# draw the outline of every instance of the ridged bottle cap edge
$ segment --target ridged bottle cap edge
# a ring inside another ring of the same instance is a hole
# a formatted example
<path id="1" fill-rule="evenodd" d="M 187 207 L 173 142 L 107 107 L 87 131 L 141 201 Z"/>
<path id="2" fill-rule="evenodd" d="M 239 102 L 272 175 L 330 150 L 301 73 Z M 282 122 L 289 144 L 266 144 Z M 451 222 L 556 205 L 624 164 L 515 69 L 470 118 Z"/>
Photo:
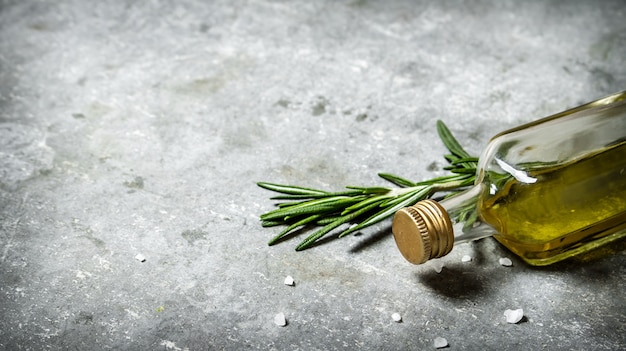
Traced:
<path id="1" fill-rule="evenodd" d="M 434 258 L 438 258 L 444 256 L 450 252 L 454 244 L 453 228 L 449 216 L 443 207 L 437 202 L 433 200 L 423 200 L 412 206 L 404 208 L 396 212 L 392 225 L 392 230 L 396 244 L 401 253 L 407 261 L 416 264 L 420 264 Z"/>

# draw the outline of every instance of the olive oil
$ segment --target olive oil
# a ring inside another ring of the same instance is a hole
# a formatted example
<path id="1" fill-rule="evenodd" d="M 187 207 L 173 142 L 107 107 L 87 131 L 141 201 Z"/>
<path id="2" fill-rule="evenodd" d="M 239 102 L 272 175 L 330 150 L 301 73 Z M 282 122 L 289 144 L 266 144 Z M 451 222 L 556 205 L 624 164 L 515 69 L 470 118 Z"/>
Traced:
<path id="1" fill-rule="evenodd" d="M 577 255 L 626 236 L 626 90 L 501 133 L 492 138 L 478 160 L 475 185 L 469 190 L 441 201 L 425 200 L 396 212 L 392 226 L 394 237 L 402 255 L 410 262 L 417 264 L 446 255 L 456 244 L 491 236 L 531 265 L 547 265 Z"/>
<path id="2" fill-rule="evenodd" d="M 543 265 L 555 262 L 601 245 L 606 241 L 614 240 L 626 235 L 626 141 L 584 158 L 554 167 L 549 167 L 528 173 L 536 182 L 528 184 L 512 178 L 495 196 L 479 201 L 479 216 L 496 230 L 494 238 L 528 262 L 535 265 Z"/>

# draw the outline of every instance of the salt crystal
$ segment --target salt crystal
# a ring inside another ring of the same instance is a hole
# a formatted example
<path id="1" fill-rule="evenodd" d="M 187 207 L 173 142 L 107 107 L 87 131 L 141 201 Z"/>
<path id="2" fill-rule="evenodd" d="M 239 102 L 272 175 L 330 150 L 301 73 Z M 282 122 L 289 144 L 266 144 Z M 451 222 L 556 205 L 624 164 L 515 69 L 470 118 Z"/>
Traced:
<path id="1" fill-rule="evenodd" d="M 295 285 L 295 281 L 294 280 L 291 276 L 286 276 L 284 280 L 284 284 L 289 286 L 293 286 Z"/>
<path id="2" fill-rule="evenodd" d="M 464 255 L 461 260 L 463 262 L 468 262 L 472 261 L 472 257 L 468 255 Z"/>
<path id="3" fill-rule="evenodd" d="M 444 338 L 440 337 L 436 337 L 434 340 L 434 347 L 438 349 L 447 347 L 449 345 L 447 340 Z"/>
<path id="4" fill-rule="evenodd" d="M 141 262 L 145 262 L 146 260 L 145 256 L 141 254 L 137 254 L 135 257 L 135 259 Z"/>
<path id="5" fill-rule="evenodd" d="M 402 320 L 402 318 L 400 314 L 398 313 L 393 313 L 391 317 L 392 317 L 392 318 L 395 322 L 400 323 Z"/>
<path id="6" fill-rule="evenodd" d="M 435 260 L 433 261 L 432 262 L 432 266 L 434 270 L 438 273 L 441 273 L 444 266 L 443 262 L 439 260 Z"/>
<path id="7" fill-rule="evenodd" d="M 282 313 L 277 313 L 274 318 L 274 322 L 277 326 L 281 326 L 282 327 L 287 325 L 287 322 L 284 314 Z"/>
<path id="8" fill-rule="evenodd" d="M 507 323 L 515 324 L 521 321 L 524 315 L 523 313 L 523 309 L 519 309 L 513 310 L 508 309 L 503 313 L 506 318 Z"/>
<path id="9" fill-rule="evenodd" d="M 513 265 L 512 261 L 508 258 L 504 257 L 499 259 L 499 263 L 503 266 L 507 266 L 508 267 Z"/>

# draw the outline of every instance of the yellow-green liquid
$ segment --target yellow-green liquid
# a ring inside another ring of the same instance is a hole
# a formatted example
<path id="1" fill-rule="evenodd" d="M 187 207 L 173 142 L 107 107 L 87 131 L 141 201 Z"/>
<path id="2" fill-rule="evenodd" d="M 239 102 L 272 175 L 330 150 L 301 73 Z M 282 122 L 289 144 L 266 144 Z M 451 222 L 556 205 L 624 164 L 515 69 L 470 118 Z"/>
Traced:
<path id="1" fill-rule="evenodd" d="M 622 142 L 590 156 L 570 163 L 529 173 L 529 176 L 538 179 L 535 183 L 527 184 L 512 180 L 507 183 L 492 197 L 484 199 L 480 204 L 480 217 L 492 226 L 500 233 L 493 236 L 505 246 L 532 265 L 547 265 L 590 250 L 612 241 L 626 236 L 626 142 Z"/>

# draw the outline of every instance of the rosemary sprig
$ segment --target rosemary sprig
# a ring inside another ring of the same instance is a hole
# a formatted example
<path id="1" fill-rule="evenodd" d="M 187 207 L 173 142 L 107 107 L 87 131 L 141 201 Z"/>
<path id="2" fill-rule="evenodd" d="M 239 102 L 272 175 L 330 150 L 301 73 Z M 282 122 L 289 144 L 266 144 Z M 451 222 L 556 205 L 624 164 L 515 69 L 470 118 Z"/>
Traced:
<path id="1" fill-rule="evenodd" d="M 367 187 L 347 186 L 345 191 L 332 192 L 304 187 L 261 182 L 257 183 L 260 187 L 282 194 L 271 199 L 284 201 L 277 205 L 277 209 L 265 213 L 260 216 L 262 225 L 266 227 L 282 225 L 288 226 L 269 241 L 269 245 L 275 244 L 290 234 L 309 226 L 319 227 L 296 247 L 297 252 L 312 246 L 325 236 L 341 226 L 352 224 L 338 232 L 338 237 L 343 237 L 380 222 L 392 216 L 397 210 L 414 204 L 419 201 L 429 198 L 440 192 L 458 193 L 474 183 L 478 159 L 466 152 L 442 121 L 437 121 L 437 131 L 442 141 L 450 153 L 443 156 L 450 164 L 445 168 L 452 174 L 418 182 L 413 182 L 402 177 L 387 173 L 377 174 L 397 187 Z"/>

